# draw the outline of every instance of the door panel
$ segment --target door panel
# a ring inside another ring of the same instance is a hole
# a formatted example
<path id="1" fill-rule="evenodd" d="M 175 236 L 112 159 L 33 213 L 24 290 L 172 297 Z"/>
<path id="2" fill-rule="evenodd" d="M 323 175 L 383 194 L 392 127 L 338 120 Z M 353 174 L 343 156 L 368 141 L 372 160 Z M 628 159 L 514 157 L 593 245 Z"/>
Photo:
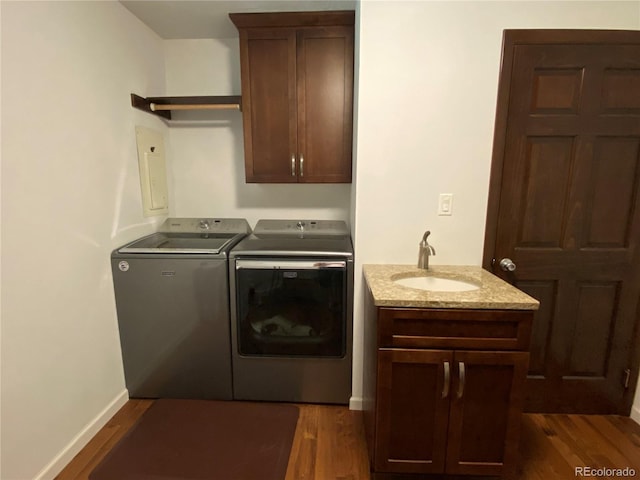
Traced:
<path id="1" fill-rule="evenodd" d="M 569 376 L 580 376 L 604 377 L 606 373 L 607 362 L 615 325 L 615 309 L 619 282 L 596 283 L 588 282 L 580 282 L 578 286 L 578 313 L 575 318 L 571 352 L 569 358 Z"/>
<path id="2" fill-rule="evenodd" d="M 640 68 L 606 68 L 604 72 L 603 84 L 602 109 L 603 113 L 618 114 L 640 114 Z M 633 55 L 633 47 L 625 47 L 630 49 Z"/>
<path id="3" fill-rule="evenodd" d="M 590 204 L 587 208 L 591 211 L 590 215 L 585 217 L 585 235 L 583 247 L 598 248 L 628 248 L 630 239 L 631 223 L 634 218 L 633 211 L 635 193 L 638 189 L 638 169 L 640 146 L 640 138 L 626 137 L 607 137 L 596 139 L 593 156 L 590 167 L 591 175 L 588 186 Z M 620 179 L 628 179 L 622 183 Z"/>
<path id="4" fill-rule="evenodd" d="M 378 375 L 377 379 L 378 397 L 378 414 L 375 444 L 375 470 L 382 472 L 413 473 L 440 473 L 444 471 L 445 453 L 447 442 L 447 425 L 449 414 L 449 391 L 445 384 L 445 361 L 451 366 L 453 351 L 426 350 L 380 349 L 378 355 Z"/>
<path id="5" fill-rule="evenodd" d="M 541 248 L 559 248 L 562 243 L 562 236 L 565 218 L 563 209 L 558 207 L 563 205 L 569 185 L 574 140 L 572 137 L 532 137 L 527 139 L 524 155 L 525 157 L 523 177 L 522 176 L 523 197 L 518 215 L 520 220 L 517 241 L 518 247 Z"/>
<path id="6" fill-rule="evenodd" d="M 506 31 L 500 86 L 486 234 L 484 265 L 490 269 L 495 258 L 511 257 L 518 267 L 514 274 L 493 271 L 542 302 L 534 321 L 526 410 L 533 411 L 628 414 L 633 396 L 632 388 L 625 390 L 622 380 L 623 370 L 632 368 L 634 380 L 638 375 L 638 361 L 632 355 L 634 329 L 638 321 L 638 299 L 640 295 L 640 103 L 640 32 Z"/>
<path id="7" fill-rule="evenodd" d="M 549 336 L 553 328 L 555 306 L 555 302 L 558 286 L 556 281 L 521 281 L 516 285 L 522 290 L 528 292 L 529 295 L 539 300 L 540 304 L 539 310 L 535 312 L 534 317 L 530 349 L 529 375 L 536 376 L 543 375 L 544 370 L 547 359 Z"/>

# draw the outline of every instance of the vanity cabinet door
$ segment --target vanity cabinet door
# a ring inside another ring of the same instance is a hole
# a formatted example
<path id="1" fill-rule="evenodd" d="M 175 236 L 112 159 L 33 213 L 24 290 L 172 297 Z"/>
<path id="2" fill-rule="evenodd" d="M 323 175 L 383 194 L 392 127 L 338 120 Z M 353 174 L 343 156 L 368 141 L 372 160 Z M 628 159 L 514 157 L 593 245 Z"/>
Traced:
<path id="1" fill-rule="evenodd" d="M 452 368 L 452 386 L 446 466 L 446 474 L 501 475 L 511 473 L 504 470 L 515 465 L 515 457 L 517 453 L 518 437 L 524 394 L 524 390 L 529 354 L 525 352 L 507 352 L 455 351 Z"/>
<path id="2" fill-rule="evenodd" d="M 377 427 L 375 437 L 375 470 L 379 472 L 412 473 L 440 473 L 444 471 L 447 440 L 447 427 L 449 412 L 450 380 L 453 352 L 440 350 L 378 349 L 377 397 Z"/>

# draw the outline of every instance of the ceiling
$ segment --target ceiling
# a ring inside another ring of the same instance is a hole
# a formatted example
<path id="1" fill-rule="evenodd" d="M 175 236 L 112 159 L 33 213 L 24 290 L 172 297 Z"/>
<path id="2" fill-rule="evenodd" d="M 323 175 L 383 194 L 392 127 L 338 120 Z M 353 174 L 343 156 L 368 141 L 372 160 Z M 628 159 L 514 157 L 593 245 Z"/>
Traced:
<path id="1" fill-rule="evenodd" d="M 238 36 L 238 32 L 228 17 L 228 13 L 290 11 L 339 10 L 353 10 L 357 0 L 211 0 L 207 1 L 199 0 L 120 0 L 121 4 L 164 39 L 232 38 Z"/>

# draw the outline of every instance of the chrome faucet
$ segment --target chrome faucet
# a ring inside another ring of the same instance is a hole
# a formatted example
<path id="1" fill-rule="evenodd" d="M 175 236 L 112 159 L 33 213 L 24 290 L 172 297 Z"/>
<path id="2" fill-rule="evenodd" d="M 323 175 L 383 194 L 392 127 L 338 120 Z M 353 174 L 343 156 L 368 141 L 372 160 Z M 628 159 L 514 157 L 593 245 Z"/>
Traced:
<path id="1" fill-rule="evenodd" d="M 436 254 L 434 248 L 428 243 L 427 238 L 430 234 L 430 231 L 426 231 L 424 234 L 419 246 L 419 255 L 417 267 L 425 270 L 429 268 L 429 257 Z"/>

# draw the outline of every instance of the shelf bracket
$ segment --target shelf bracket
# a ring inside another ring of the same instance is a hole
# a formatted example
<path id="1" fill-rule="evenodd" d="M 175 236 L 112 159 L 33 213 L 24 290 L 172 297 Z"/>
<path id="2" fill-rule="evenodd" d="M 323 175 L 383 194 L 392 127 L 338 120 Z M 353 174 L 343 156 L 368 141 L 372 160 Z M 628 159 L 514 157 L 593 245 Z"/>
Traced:
<path id="1" fill-rule="evenodd" d="M 148 99 L 137 95 L 132 93 L 131 96 L 131 105 L 134 107 L 151 114 L 157 115 L 166 119 L 171 119 L 171 114 L 167 111 L 155 111 L 151 109 L 151 104 L 152 102 Z"/>
<path id="2" fill-rule="evenodd" d="M 217 110 L 224 109 L 241 110 L 241 96 L 195 96 L 173 97 L 142 97 L 132 93 L 131 96 L 131 106 L 166 119 L 171 120 L 171 110 Z"/>

